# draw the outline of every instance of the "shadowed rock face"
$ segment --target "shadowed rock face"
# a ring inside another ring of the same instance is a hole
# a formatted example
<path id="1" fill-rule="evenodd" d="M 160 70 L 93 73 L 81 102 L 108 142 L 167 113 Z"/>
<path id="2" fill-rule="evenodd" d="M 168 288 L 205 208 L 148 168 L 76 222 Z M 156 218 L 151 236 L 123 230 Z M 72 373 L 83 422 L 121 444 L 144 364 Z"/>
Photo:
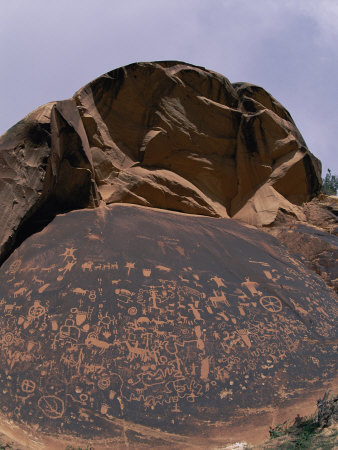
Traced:
<path id="1" fill-rule="evenodd" d="M 254 416 L 259 422 L 265 410 L 273 416 L 286 404 L 301 400 L 333 379 L 335 375 L 335 298 L 324 282 L 287 253 L 273 237 L 239 224 L 233 220 L 192 216 L 127 205 L 115 205 L 94 210 L 78 211 L 59 216 L 40 233 L 30 237 L 13 253 L 0 270 L 0 350 L 2 363 L 0 369 L 0 406 L 15 422 L 34 427 L 35 431 L 77 435 L 84 437 L 115 439 L 115 444 L 149 442 L 150 447 L 165 445 L 200 445 L 204 448 L 224 443 L 234 422 L 245 423 Z"/>
<path id="2" fill-rule="evenodd" d="M 98 78 L 81 89 L 69 100 L 50 103 L 36 110 L 8 131 L 0 140 L 0 185 L 1 207 L 4 213 L 0 219 L 0 239 L 2 260 L 27 235 L 36 230 L 58 213 L 80 208 L 97 206 L 101 199 L 107 204 L 124 202 L 189 213 L 219 217 L 234 217 L 253 225 L 270 225 L 281 208 L 301 219 L 302 213 L 297 206 L 310 199 L 317 193 L 320 182 L 320 163 L 308 150 L 289 113 L 262 88 L 245 83 L 232 84 L 222 75 L 202 68 L 179 62 L 158 62 L 133 64 L 110 72 Z"/>

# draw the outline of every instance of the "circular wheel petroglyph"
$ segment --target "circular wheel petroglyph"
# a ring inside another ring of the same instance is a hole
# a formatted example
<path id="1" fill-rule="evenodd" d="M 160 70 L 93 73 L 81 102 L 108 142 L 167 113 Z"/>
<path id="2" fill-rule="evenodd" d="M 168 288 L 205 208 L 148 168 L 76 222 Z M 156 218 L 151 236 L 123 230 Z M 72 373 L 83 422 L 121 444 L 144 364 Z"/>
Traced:
<path id="1" fill-rule="evenodd" d="M 282 305 L 281 301 L 277 297 L 271 296 L 265 296 L 260 298 L 260 303 L 264 308 L 270 312 L 276 313 L 281 311 L 282 309 Z"/>
<path id="2" fill-rule="evenodd" d="M 64 413 L 64 404 L 63 400 L 58 397 L 52 395 L 50 396 L 43 396 L 39 399 L 38 404 L 39 408 L 41 409 L 45 416 L 46 416 L 52 419 L 57 419 L 62 417 Z"/>
<path id="3" fill-rule="evenodd" d="M 26 379 L 24 379 L 21 384 L 21 390 L 24 392 L 29 394 L 34 392 L 36 387 L 36 383 L 32 380 Z"/>

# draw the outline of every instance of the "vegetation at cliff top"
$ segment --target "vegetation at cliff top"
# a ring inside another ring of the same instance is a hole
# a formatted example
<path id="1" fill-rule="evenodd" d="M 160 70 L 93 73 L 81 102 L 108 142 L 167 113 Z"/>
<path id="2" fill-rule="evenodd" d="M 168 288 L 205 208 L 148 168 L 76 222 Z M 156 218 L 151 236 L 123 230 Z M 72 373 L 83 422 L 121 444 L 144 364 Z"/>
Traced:
<path id="1" fill-rule="evenodd" d="M 338 185 L 338 176 L 332 174 L 330 169 L 329 168 L 325 177 L 322 181 L 322 183 L 321 192 L 327 195 L 337 195 Z"/>

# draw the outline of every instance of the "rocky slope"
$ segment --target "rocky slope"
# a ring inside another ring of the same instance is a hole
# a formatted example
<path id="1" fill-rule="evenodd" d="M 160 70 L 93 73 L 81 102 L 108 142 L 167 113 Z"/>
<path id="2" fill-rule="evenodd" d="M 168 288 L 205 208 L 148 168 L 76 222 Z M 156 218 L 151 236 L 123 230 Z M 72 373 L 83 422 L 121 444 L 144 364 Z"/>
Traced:
<path id="1" fill-rule="evenodd" d="M 262 88 L 244 83 L 232 84 L 222 75 L 180 62 L 137 63 L 105 74 L 78 91 L 70 100 L 50 103 L 34 111 L 0 138 L 1 261 L 0 274 L 0 399 L 1 411 L 0 430 L 11 437 L 15 428 L 23 446 L 56 448 L 60 439 L 80 445 L 87 439 L 97 448 L 161 448 L 214 448 L 237 440 L 258 443 L 267 438 L 270 425 L 297 414 L 306 415 L 325 389 L 336 387 L 336 293 L 337 271 L 336 198 L 316 197 L 320 186 L 320 163 L 308 150 L 289 113 Z"/>

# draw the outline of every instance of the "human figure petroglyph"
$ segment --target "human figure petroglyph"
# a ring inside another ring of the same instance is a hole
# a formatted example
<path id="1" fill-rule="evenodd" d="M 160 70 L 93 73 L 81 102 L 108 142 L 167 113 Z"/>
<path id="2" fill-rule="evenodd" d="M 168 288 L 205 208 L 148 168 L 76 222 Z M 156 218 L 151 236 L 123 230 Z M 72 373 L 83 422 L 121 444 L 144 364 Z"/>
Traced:
<path id="1" fill-rule="evenodd" d="M 66 247 L 65 252 L 59 255 L 64 257 L 63 261 L 65 261 L 69 258 L 73 259 L 71 260 L 75 260 L 77 259 L 74 254 L 74 252 L 78 250 L 73 247 L 69 247 L 71 248 Z"/>
<path id="2" fill-rule="evenodd" d="M 251 281 L 249 277 L 247 277 L 245 282 L 242 282 L 241 285 L 242 286 L 246 287 L 252 296 L 258 295 L 262 295 L 262 292 L 258 291 L 257 291 L 256 287 L 259 286 L 259 283 L 252 281 Z"/>
<path id="3" fill-rule="evenodd" d="M 63 280 L 66 273 L 70 272 L 73 268 L 77 261 L 75 260 L 71 260 L 73 261 L 68 261 L 65 267 L 61 268 L 60 268 L 57 270 L 63 274 L 57 277 L 57 281 L 59 281 Z"/>
<path id="4" fill-rule="evenodd" d="M 200 302 L 196 302 L 195 301 L 195 305 L 191 303 L 189 304 L 188 305 L 194 316 L 195 320 L 200 321 L 206 322 L 205 321 L 201 316 L 200 313 L 201 309 L 198 309 L 198 303 Z M 197 306 L 196 304 L 197 303 Z"/>
<path id="5" fill-rule="evenodd" d="M 225 289 L 226 285 L 224 283 L 224 282 L 223 278 L 221 278 L 217 276 L 214 276 L 210 279 L 216 283 L 218 289 L 222 287 L 224 287 Z"/>

